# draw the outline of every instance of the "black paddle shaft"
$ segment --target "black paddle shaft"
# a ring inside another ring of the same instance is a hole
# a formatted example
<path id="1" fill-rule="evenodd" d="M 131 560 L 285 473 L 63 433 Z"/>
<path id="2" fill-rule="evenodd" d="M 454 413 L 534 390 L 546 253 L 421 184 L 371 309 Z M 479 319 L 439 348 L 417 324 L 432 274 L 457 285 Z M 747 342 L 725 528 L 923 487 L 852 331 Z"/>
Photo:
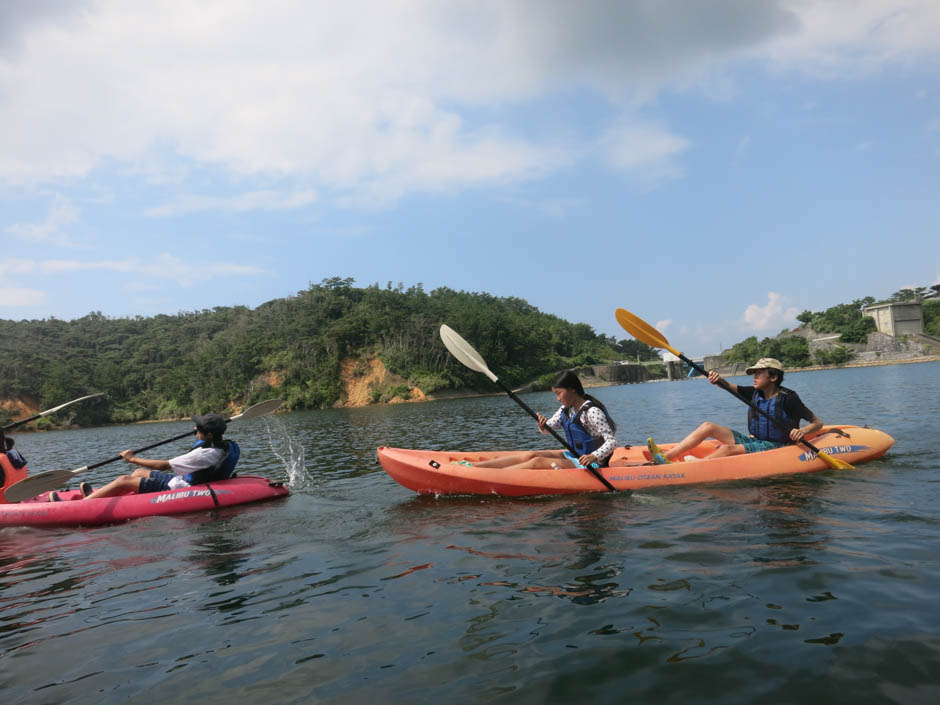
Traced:
<path id="1" fill-rule="evenodd" d="M 497 384 L 515 401 L 534 419 L 538 422 L 538 415 L 510 389 L 500 380 L 497 380 Z M 616 491 L 616 489 L 599 471 L 596 467 L 587 467 L 605 486 L 611 492 Z M 574 449 L 551 428 L 546 425 L 546 429 L 550 432 L 552 436 L 574 456 L 578 457 Z"/>
<path id="2" fill-rule="evenodd" d="M 131 452 L 135 455 L 146 451 L 184 438 L 193 435 L 196 431 L 189 431 L 172 438 L 161 441 L 139 449 L 134 450 Z M 121 454 L 114 457 L 85 467 L 83 471 L 93 469 L 122 459 Z"/>
<path id="3" fill-rule="evenodd" d="M 41 418 L 43 414 L 37 414 L 33 416 L 14 422 L 0 428 L 0 432 L 5 432 L 19 426 Z"/>
<path id="4" fill-rule="evenodd" d="M 193 435 L 196 431 L 194 430 L 186 432 L 174 437 L 131 451 L 134 455 L 187 437 Z M 121 454 L 112 458 L 82 468 L 82 471 L 93 469 L 116 461 L 122 459 Z M 225 420 L 228 423 L 244 416 L 257 407 L 270 404 L 272 402 L 262 402 L 255 405 L 238 416 L 231 417 Z"/>
<path id="5" fill-rule="evenodd" d="M 766 412 L 751 401 L 749 401 L 738 392 L 731 387 L 731 383 L 728 382 L 722 377 L 718 385 L 746 404 L 751 408 L 769 420 L 779 428 L 786 430 L 786 427 L 782 424 L 777 419 Z M 708 373 L 704 368 L 688 358 L 683 354 L 679 353 L 680 359 L 692 367 L 701 374 L 707 377 Z M 819 456 L 820 451 L 812 444 L 804 439 L 799 442 Z"/>
<path id="6" fill-rule="evenodd" d="M 101 396 L 101 393 L 94 394 L 71 401 L 49 410 L 39 413 L 27 418 L 16 421 L 4 426 L 0 430 L 4 432 L 38 419 L 42 418 L 46 415 L 53 413 L 65 407 L 80 401 L 97 396 Z"/>

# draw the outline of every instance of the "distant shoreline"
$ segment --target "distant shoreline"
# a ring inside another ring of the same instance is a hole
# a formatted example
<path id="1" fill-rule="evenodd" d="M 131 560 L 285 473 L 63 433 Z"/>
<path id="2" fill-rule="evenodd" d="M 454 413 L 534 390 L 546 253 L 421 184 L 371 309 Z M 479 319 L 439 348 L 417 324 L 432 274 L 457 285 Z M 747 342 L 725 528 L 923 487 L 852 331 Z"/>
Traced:
<path id="1" fill-rule="evenodd" d="M 799 372 L 892 365 L 931 362 L 940 362 L 940 355 L 936 355 L 894 360 L 885 360 L 858 362 L 833 365 L 818 365 L 785 369 L 787 375 Z M 454 390 L 453 393 L 444 392 L 429 394 L 426 401 L 439 401 L 462 398 L 497 396 L 505 393 L 496 392 L 490 393 L 471 392 L 464 390 Z M 581 381 L 585 389 L 618 386 L 624 386 L 636 383 L 626 383 L 610 382 L 597 377 L 582 376 Z M 727 374 L 719 368 L 719 374 L 730 377 L 745 377 L 749 375 L 737 374 Z M 667 382 L 671 381 L 664 378 L 639 383 L 638 384 Z M 529 390 L 521 388 L 512 390 L 517 393 L 523 393 Z M 689 379 L 706 379 L 698 375 Z M 683 381 L 688 378 L 682 378 L 674 381 Z"/>
<path id="2" fill-rule="evenodd" d="M 807 371 L 814 371 L 838 369 L 907 364 L 917 363 L 934 362 L 940 361 L 940 355 L 935 355 L 893 360 L 882 360 L 847 363 L 835 365 L 818 365 L 803 367 L 795 367 L 786 369 L 785 373 L 790 374 Z M 737 374 L 732 376 L 749 376 L 747 375 Z"/>
<path id="3" fill-rule="evenodd" d="M 793 368 L 784 371 L 788 374 L 826 370 L 907 364 L 918 363 L 940 362 L 940 355 L 895 360 L 859 362 L 836 365 L 821 365 Z M 505 395 L 503 392 L 477 392 L 464 389 L 430 394 L 421 402 L 444 401 L 465 398 L 479 398 Z M 582 382 L 585 389 L 619 386 L 627 386 L 623 383 L 611 382 L 594 377 L 582 377 Z M 151 419 L 132 422 L 127 425 L 177 422 L 188 421 L 187 417 L 173 419 Z M 16 431 L 17 434 L 39 432 L 47 430 L 75 430 L 92 427 L 74 427 L 59 427 L 48 429 L 23 428 Z M 391 405 L 391 402 L 377 402 L 360 408 Z M 742 374 L 725 374 L 719 368 L 719 373 L 728 377 L 747 377 Z M 643 384 L 651 382 L 668 382 L 665 378 L 638 383 Z M 675 381 L 683 381 L 687 379 L 706 379 L 698 375 L 692 378 L 683 378 Z M 521 388 L 513 391 L 522 394 L 527 390 Z M 104 426 L 125 425 L 124 423 L 104 424 Z M 404 403 L 417 403 L 417 399 Z"/>
<path id="4" fill-rule="evenodd" d="M 830 365 L 816 365 L 804 367 L 793 367 L 785 370 L 787 375 L 803 372 L 851 368 L 935 362 L 940 362 L 940 355 L 934 355 L 892 360 L 867 361 Z M 597 378 L 581 377 L 584 388 L 595 388 L 617 386 L 623 386 L 622 383 L 610 382 Z M 725 377 L 746 377 L 750 376 L 741 373 L 735 374 L 723 371 L 723 368 L 718 368 L 718 372 Z M 707 379 L 700 375 L 690 378 L 682 378 L 674 381 L 683 381 L 687 379 Z M 663 379 L 649 380 L 640 384 L 654 382 L 666 382 L 671 380 Z"/>

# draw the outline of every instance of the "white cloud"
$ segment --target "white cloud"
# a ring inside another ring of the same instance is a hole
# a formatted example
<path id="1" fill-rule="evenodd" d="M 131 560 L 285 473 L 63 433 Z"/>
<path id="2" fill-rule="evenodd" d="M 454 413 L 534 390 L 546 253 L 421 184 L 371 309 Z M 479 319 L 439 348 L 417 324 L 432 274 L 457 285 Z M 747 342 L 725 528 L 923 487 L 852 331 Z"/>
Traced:
<path id="1" fill-rule="evenodd" d="M 664 334 L 665 334 L 670 325 L 673 323 L 673 319 L 669 318 L 655 322 L 654 327 Z"/>
<path id="2" fill-rule="evenodd" d="M 283 193 L 271 190 L 258 190 L 237 195 L 220 197 L 192 195 L 183 195 L 176 198 L 173 202 L 147 209 L 144 214 L 151 217 L 164 217 L 180 215 L 200 211 L 216 211 L 245 212 L 257 210 L 275 211 L 296 209 L 310 204 L 318 200 L 315 191 L 311 190 Z"/>
<path id="3" fill-rule="evenodd" d="M 0 3 L 0 57 L 7 58 L 16 56 L 20 52 L 22 36 L 35 27 L 56 22 L 73 19 L 79 12 L 84 3 L 79 0 L 30 0 L 30 2 L 8 2 Z"/>
<path id="4" fill-rule="evenodd" d="M 778 329 L 795 325 L 798 312 L 797 307 L 791 307 L 784 309 L 784 301 L 780 294 L 773 292 L 768 292 L 768 302 L 763 306 L 752 304 L 747 307 L 743 315 L 744 321 L 752 330 L 759 331 L 773 328 Z"/>
<path id="5" fill-rule="evenodd" d="M 828 0 L 822 3 L 815 0 L 790 0 L 785 4 L 797 19 L 798 27 L 796 31 L 781 34 L 774 40 L 759 48 L 756 53 L 769 59 L 781 69 L 794 69 L 825 78 L 857 76 L 873 73 L 892 63 L 909 63 L 921 55 L 937 55 L 940 32 L 940 5 L 933 0 Z"/>
<path id="6" fill-rule="evenodd" d="M 683 172 L 676 158 L 690 146 L 690 142 L 663 127 L 654 125 L 634 123 L 619 126 L 608 131 L 600 140 L 599 147 L 602 157 L 608 164 L 619 170 L 632 172 L 636 176 L 653 187 L 662 181 L 680 177 Z"/>
<path id="7" fill-rule="evenodd" d="M 97 260 L 89 261 L 58 259 L 41 260 L 15 259 L 0 259 L 0 277 L 15 273 L 19 276 L 38 274 L 51 275 L 78 272 L 115 272 L 159 279 L 169 279 L 184 287 L 191 286 L 198 282 L 216 278 L 232 276 L 257 276 L 267 273 L 262 268 L 218 261 L 202 262 L 192 264 L 166 252 L 144 261 L 136 257 L 119 260 Z"/>
<path id="8" fill-rule="evenodd" d="M 125 291 L 136 293 L 159 291 L 161 287 L 157 282 L 136 280 L 128 283 L 123 287 Z"/>
<path id="9" fill-rule="evenodd" d="M 26 307 L 39 305 L 45 302 L 46 298 L 45 292 L 39 290 L 26 288 L 4 287 L 0 287 L 0 308 L 7 307 Z"/>
<path id="10" fill-rule="evenodd" d="M 34 223 L 19 223 L 7 227 L 6 231 L 22 239 L 38 243 L 47 243 L 67 247 L 78 247 L 63 231 L 65 227 L 79 221 L 79 212 L 66 197 L 56 196 L 48 214 L 44 220 Z"/>
<path id="11" fill-rule="evenodd" d="M 50 183 L 85 177 L 103 167 L 137 171 L 164 183 L 185 177 L 190 167 L 220 169 L 227 177 L 289 178 L 346 202 L 387 201 L 417 190 L 444 190 L 534 179 L 587 154 L 657 181 L 682 175 L 679 159 L 689 142 L 666 126 L 652 126 L 643 113 L 664 90 L 699 90 L 722 99 L 735 92 L 729 66 L 740 60 L 828 76 L 855 74 L 938 51 L 940 4 L 932 0 L 769 0 L 765 2 L 660 0 L 656 4 L 535 0 L 493 3 L 423 0 L 326 2 L 276 0 L 263 4 L 248 0 L 168 0 L 158 3 L 128 0 L 0 3 L 0 133 L 18 138 L 0 142 L 0 183 Z M 560 146 L 549 135 L 531 139 L 484 108 L 508 112 L 574 88 L 584 88 L 630 116 L 603 140 L 604 153 L 591 152 L 592 139 L 582 136 Z M 238 206 L 193 197 L 190 208 Z M 186 198 L 162 208 L 187 208 Z"/>

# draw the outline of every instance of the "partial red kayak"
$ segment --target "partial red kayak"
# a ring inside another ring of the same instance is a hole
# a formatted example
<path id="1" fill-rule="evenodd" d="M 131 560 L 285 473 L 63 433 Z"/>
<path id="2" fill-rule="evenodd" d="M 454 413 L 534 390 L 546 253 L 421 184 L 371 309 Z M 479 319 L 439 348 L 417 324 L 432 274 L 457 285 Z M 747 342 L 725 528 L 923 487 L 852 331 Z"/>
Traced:
<path id="1" fill-rule="evenodd" d="M 231 479 L 158 493 L 134 494 L 88 500 L 82 499 L 79 490 L 59 491 L 60 502 L 49 502 L 47 494 L 16 504 L 0 504 L 0 527 L 30 526 L 39 527 L 94 525 L 114 523 L 150 516 L 161 516 L 203 511 L 278 498 L 289 495 L 289 489 L 281 483 L 257 476 L 241 475 Z"/>
<path id="2" fill-rule="evenodd" d="M 542 469 L 482 468 L 460 464 L 464 462 L 477 462 L 523 451 L 475 452 L 414 450 L 380 447 L 377 452 L 379 462 L 389 475 L 404 486 L 420 494 L 449 495 L 460 494 L 518 496 L 563 494 L 608 491 L 602 483 L 586 469 Z M 757 453 L 660 465 L 653 465 L 646 445 L 619 448 L 614 451 L 610 466 L 599 470 L 617 490 L 635 490 L 656 487 L 750 479 L 826 470 L 831 466 L 799 444 Z M 810 440 L 820 450 L 831 456 L 855 465 L 881 457 L 895 442 L 891 436 L 879 430 L 847 425 L 825 427 Z M 700 459 L 711 453 L 718 445 L 716 441 L 707 441 L 687 453 Z M 659 444 L 664 451 L 676 444 Z"/>

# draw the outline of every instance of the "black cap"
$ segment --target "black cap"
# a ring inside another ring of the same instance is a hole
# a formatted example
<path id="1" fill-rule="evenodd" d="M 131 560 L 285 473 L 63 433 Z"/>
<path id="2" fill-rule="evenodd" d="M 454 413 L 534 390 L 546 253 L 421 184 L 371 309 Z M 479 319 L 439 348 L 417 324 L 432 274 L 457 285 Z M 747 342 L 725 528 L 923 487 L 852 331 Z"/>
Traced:
<path id="1" fill-rule="evenodd" d="M 203 415 L 195 415 L 191 418 L 195 424 L 197 429 L 205 433 L 211 433 L 216 440 L 223 435 L 227 426 L 226 421 L 221 415 L 214 413 Z"/>

